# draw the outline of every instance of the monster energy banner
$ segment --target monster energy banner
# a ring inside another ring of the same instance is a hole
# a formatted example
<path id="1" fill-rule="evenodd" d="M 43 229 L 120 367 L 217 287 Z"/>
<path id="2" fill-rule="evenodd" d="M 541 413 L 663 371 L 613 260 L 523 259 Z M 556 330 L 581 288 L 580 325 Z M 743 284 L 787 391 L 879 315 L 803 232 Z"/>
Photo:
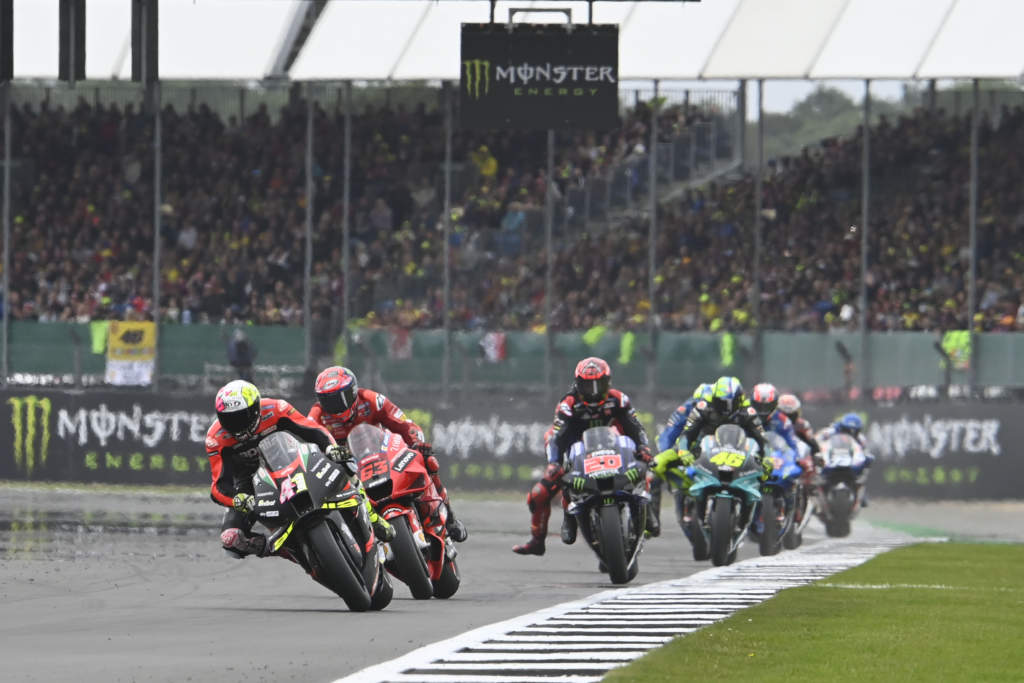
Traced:
<path id="1" fill-rule="evenodd" d="M 461 48 L 461 121 L 464 128 L 514 128 L 525 129 L 580 128 L 608 129 L 617 126 L 618 90 L 618 26 L 605 25 L 463 24 Z"/>
<path id="2" fill-rule="evenodd" d="M 44 390 L 2 392 L 0 479 L 130 483 L 209 485 L 210 475 L 203 442 L 213 417 L 209 397 L 169 397 L 149 393 L 83 392 L 75 393 Z M 1024 423 L 1019 419 L 1020 407 L 1011 404 L 975 402 L 920 404 L 868 408 L 864 415 L 868 448 L 878 458 L 868 481 L 873 495 L 932 499 L 1021 498 L 1020 482 L 1024 481 L 1024 458 L 1018 445 L 1024 442 Z M 456 397 L 451 408 L 423 410 L 436 404 L 436 395 L 396 394 L 389 396 L 427 432 L 441 461 L 444 480 L 457 488 L 527 490 L 544 465 L 544 436 L 555 409 L 541 398 L 525 396 L 515 402 L 501 401 L 498 410 L 493 393 L 467 392 Z M 677 404 L 631 397 L 652 442 Z M 825 427 L 850 407 L 807 405 L 804 412 L 816 428 Z M 297 399 L 293 405 L 305 412 L 310 406 L 309 399 Z"/>
<path id="3" fill-rule="evenodd" d="M 203 440 L 213 419 L 210 410 L 196 410 L 195 399 L 159 397 L 149 394 L 122 394 L 110 392 L 80 393 L 39 391 L 33 392 L 3 392 L 4 415 L 0 421 L 0 440 L 5 445 L 0 457 L 0 479 L 208 485 L 211 478 Z"/>

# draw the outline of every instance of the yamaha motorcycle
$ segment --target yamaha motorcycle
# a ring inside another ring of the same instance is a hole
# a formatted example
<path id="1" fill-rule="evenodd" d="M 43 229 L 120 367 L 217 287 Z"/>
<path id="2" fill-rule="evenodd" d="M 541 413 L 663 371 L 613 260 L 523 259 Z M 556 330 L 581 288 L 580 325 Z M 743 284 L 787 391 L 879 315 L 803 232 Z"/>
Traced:
<path id="1" fill-rule="evenodd" d="M 607 572 L 612 583 L 625 584 L 638 574 L 638 558 L 644 542 L 647 510 L 650 494 L 647 489 L 645 464 L 624 456 L 619 434 L 609 426 L 586 429 L 582 441 L 573 445 L 568 456 L 568 468 L 562 480 L 570 500 L 566 513 L 576 516 L 579 532 L 597 556 L 603 571 Z"/>
<path id="2" fill-rule="evenodd" d="M 852 436 L 845 434 L 834 434 L 822 443 L 821 457 L 824 463 L 819 474 L 816 493 L 816 513 L 825 525 L 827 535 L 831 537 L 845 537 L 851 532 L 851 522 L 859 510 L 867 477 L 867 469 L 868 459 L 863 449 Z"/>

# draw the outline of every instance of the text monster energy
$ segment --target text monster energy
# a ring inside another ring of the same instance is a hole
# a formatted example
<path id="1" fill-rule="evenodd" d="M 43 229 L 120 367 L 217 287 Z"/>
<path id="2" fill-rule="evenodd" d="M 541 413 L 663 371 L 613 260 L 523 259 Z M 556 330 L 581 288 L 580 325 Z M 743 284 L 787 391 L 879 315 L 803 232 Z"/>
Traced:
<path id="1" fill-rule="evenodd" d="M 513 94 L 576 95 L 595 94 L 599 91 L 593 87 L 585 88 L 586 84 L 609 83 L 613 84 L 617 82 L 611 66 L 580 65 L 542 63 L 532 64 L 525 62 L 517 65 L 495 66 L 494 73 L 495 83 L 507 83 L 513 86 L 532 86 L 526 89 L 516 88 Z M 490 92 L 491 70 L 490 60 L 472 59 L 462 61 L 465 77 L 467 94 L 475 100 Z M 549 86 L 565 86 L 553 89 Z"/>
<path id="2" fill-rule="evenodd" d="M 31 395 L 22 397 L 9 397 L 6 402 L 11 406 L 11 419 L 14 436 L 13 451 L 16 467 L 30 477 L 37 464 L 37 456 L 39 465 L 45 465 L 47 459 L 50 436 L 50 418 L 52 407 L 50 399 Z M 39 432 L 38 451 L 37 450 L 37 428 Z"/>

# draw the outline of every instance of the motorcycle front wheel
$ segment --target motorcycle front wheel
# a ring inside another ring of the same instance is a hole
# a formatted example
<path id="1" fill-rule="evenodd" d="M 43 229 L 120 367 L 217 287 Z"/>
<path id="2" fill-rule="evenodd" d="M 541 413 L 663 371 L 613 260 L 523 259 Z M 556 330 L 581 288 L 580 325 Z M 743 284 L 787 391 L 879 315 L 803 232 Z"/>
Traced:
<path id="1" fill-rule="evenodd" d="M 620 509 L 618 505 L 606 505 L 599 508 L 601 553 L 608 571 L 609 576 L 613 584 L 626 584 L 630 579 L 628 572 Z"/>
<path id="2" fill-rule="evenodd" d="M 353 568 L 346 556 L 346 551 L 340 548 L 334 534 L 326 520 L 322 520 L 306 530 L 306 537 L 310 552 L 313 578 L 340 596 L 351 611 L 365 611 L 371 607 L 371 597 L 360 573 Z"/>
<path id="3" fill-rule="evenodd" d="M 729 564 L 734 524 L 732 505 L 731 499 L 724 497 L 714 499 L 714 506 L 711 517 L 710 534 L 710 555 L 714 566 L 723 566 Z"/>
<path id="4" fill-rule="evenodd" d="M 460 586 L 461 580 L 461 576 L 458 567 L 454 558 L 450 558 L 446 560 L 440 576 L 433 586 L 433 597 L 440 599 L 445 599 L 449 598 L 455 594 Z"/>
<path id="5" fill-rule="evenodd" d="M 407 518 L 403 516 L 395 518 L 392 522 L 395 529 L 395 537 L 390 543 L 394 556 L 394 569 L 397 576 L 407 584 L 413 597 L 418 600 L 423 600 L 431 598 L 433 594 L 433 586 L 423 553 L 417 545 Z"/>
<path id="6" fill-rule="evenodd" d="M 766 492 L 762 499 L 760 509 L 763 525 L 759 540 L 759 551 L 762 556 L 776 555 L 780 550 L 779 527 L 777 509 L 775 496 L 770 492 Z"/>

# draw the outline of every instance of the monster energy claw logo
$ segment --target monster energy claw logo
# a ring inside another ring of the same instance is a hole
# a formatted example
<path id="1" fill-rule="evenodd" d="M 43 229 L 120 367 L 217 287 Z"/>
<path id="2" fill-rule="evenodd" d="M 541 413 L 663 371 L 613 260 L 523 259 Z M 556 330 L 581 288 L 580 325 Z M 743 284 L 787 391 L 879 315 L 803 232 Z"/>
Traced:
<path id="1" fill-rule="evenodd" d="M 47 459 L 50 436 L 50 418 L 52 407 L 50 398 L 30 396 L 8 398 L 7 402 L 11 407 L 11 418 L 14 438 L 13 451 L 16 467 L 30 477 L 37 464 L 37 452 L 39 457 L 38 462 L 40 466 L 45 465 Z M 39 434 L 38 446 L 37 450 L 37 421 Z"/>
<path id="2" fill-rule="evenodd" d="M 463 60 L 462 64 L 465 74 L 465 81 L 467 94 L 474 99 L 479 99 L 481 96 L 481 85 L 483 95 L 489 94 L 490 74 L 490 60 L 471 59 L 469 60 Z"/>

